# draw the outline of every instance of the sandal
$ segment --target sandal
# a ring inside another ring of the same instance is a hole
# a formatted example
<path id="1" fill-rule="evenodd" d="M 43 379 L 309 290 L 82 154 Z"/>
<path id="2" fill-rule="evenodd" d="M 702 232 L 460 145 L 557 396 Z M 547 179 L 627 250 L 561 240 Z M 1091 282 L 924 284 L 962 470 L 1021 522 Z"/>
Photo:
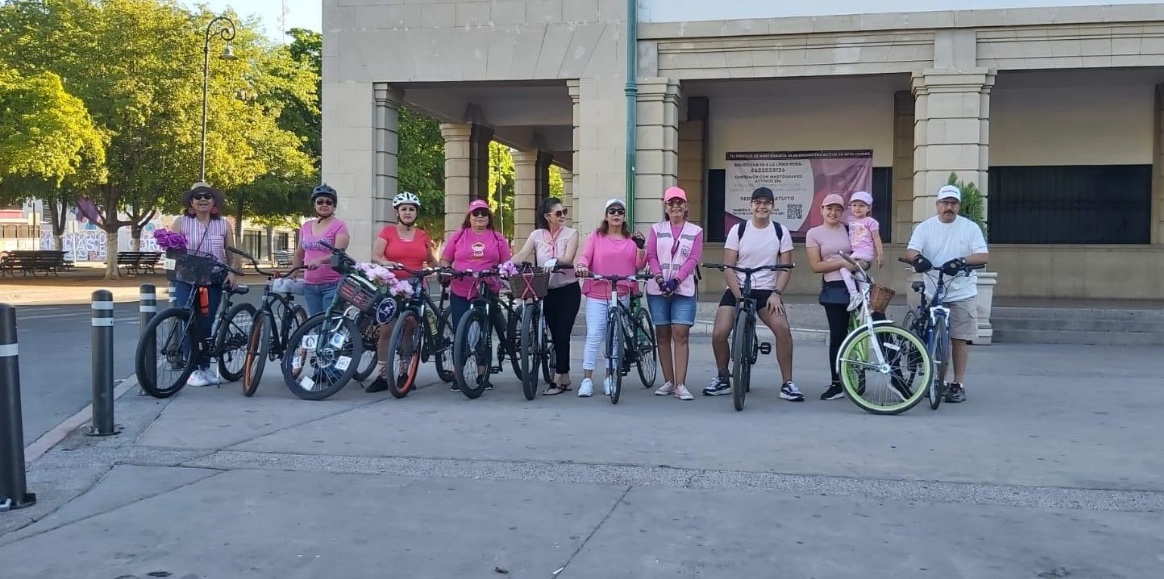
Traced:
<path id="1" fill-rule="evenodd" d="M 572 391 L 571 385 L 569 384 L 562 385 L 554 384 L 549 384 L 542 392 L 542 396 L 553 396 Z"/>

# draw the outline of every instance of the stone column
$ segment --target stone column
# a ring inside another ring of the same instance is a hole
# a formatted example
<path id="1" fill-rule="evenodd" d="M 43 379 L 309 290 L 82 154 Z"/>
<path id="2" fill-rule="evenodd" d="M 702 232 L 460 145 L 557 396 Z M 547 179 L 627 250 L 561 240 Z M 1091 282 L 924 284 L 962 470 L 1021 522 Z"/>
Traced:
<path id="1" fill-rule="evenodd" d="M 538 176 L 538 161 L 539 153 L 535 151 L 513 151 L 513 158 L 515 165 L 514 233 L 513 238 L 516 246 L 520 246 L 535 228 L 535 214 L 537 202 Z"/>
<path id="2" fill-rule="evenodd" d="M 460 229 L 466 209 L 471 199 L 471 150 L 470 141 L 472 130 L 472 125 L 453 123 L 442 123 L 440 127 L 445 143 L 445 198 L 444 202 L 445 224 L 445 237 Z"/>
<path id="3" fill-rule="evenodd" d="M 372 238 L 375 234 L 373 196 L 375 189 L 374 177 L 377 173 L 376 160 L 377 104 L 372 83 L 327 82 L 322 85 L 322 145 L 324 153 L 322 160 L 322 180 L 336 189 L 339 195 L 338 214 L 347 222 L 352 241 L 348 252 L 357 260 L 366 261 L 370 255 Z"/>
<path id="4" fill-rule="evenodd" d="M 562 204 L 567 210 L 569 215 L 568 219 L 572 222 L 575 217 L 573 214 L 574 210 L 573 201 L 573 176 L 572 172 L 563 168 L 560 171 L 563 182 Z"/>
<path id="5" fill-rule="evenodd" d="M 985 198 L 987 194 L 989 127 L 989 94 L 994 82 L 995 71 L 985 68 L 931 69 L 913 73 L 912 90 L 915 97 L 915 115 L 912 223 L 916 224 L 936 214 L 936 191 L 946 183 L 951 173 L 956 173 L 959 179 L 967 183 L 974 182 Z"/>
<path id="6" fill-rule="evenodd" d="M 387 223 L 394 223 L 396 218 L 390 202 L 398 191 L 398 152 L 399 108 L 403 102 L 403 91 L 384 83 L 374 84 L 376 108 L 375 119 L 375 179 L 373 191 L 373 236 Z"/>
<path id="7" fill-rule="evenodd" d="M 667 78 L 652 78 L 641 80 L 638 87 L 637 152 L 636 166 L 634 224 L 635 229 L 645 231 L 650 225 L 659 221 L 663 216 L 662 201 L 664 190 L 678 183 L 679 161 L 679 126 L 681 94 L 678 81 Z"/>
<path id="8" fill-rule="evenodd" d="M 573 189 L 574 225 L 581 233 L 583 241 L 602 219 L 604 202 L 610 197 L 625 197 L 626 172 L 625 168 L 626 152 L 624 137 L 626 133 L 625 78 L 619 74 L 611 77 L 568 80 L 567 85 L 574 104 L 574 150 L 572 164 L 574 178 Z"/>
<path id="9" fill-rule="evenodd" d="M 1158 84 L 1155 88 L 1154 121 L 1153 130 L 1154 137 L 1152 194 L 1152 204 L 1151 213 L 1154 217 L 1152 220 L 1150 242 L 1154 244 L 1164 244 L 1164 84 Z"/>
<path id="10" fill-rule="evenodd" d="M 478 124 L 471 125 L 470 148 L 470 198 L 475 199 L 482 199 L 489 200 L 491 195 L 489 188 L 490 160 L 490 147 L 495 131 L 489 127 Z"/>
<path id="11" fill-rule="evenodd" d="M 550 196 L 550 168 L 553 163 L 554 158 L 552 154 L 544 151 L 538 151 L 535 168 L 536 187 L 535 188 L 535 207 Z"/>
<path id="12" fill-rule="evenodd" d="M 915 123 L 914 113 L 915 109 L 914 96 L 908 91 L 897 91 L 894 96 L 893 172 L 892 195 L 892 242 L 902 244 L 907 243 L 912 232 L 913 222 L 914 143 Z"/>

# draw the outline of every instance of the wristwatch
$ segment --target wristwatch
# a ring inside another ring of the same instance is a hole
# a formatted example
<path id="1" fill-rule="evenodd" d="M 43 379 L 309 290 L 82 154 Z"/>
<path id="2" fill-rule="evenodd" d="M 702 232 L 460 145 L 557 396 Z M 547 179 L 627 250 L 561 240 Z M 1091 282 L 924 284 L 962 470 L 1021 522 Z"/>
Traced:
<path id="1" fill-rule="evenodd" d="M 778 289 L 774 289 L 773 292 L 774 293 L 779 296 L 782 296 L 782 291 Z"/>

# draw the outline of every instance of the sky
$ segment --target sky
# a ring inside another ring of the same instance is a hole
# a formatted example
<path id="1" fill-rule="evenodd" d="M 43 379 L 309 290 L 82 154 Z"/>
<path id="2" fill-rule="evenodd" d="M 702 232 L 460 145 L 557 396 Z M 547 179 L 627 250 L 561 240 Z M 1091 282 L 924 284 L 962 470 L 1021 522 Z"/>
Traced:
<path id="1" fill-rule="evenodd" d="M 284 2 L 289 10 L 287 17 L 287 29 L 296 28 L 304 28 L 321 32 L 321 22 L 322 0 L 182 0 L 185 5 L 192 7 L 204 3 L 213 10 L 220 13 L 230 6 L 242 17 L 254 15 L 259 17 L 265 28 L 267 36 L 275 40 L 282 40 L 280 32 L 280 18 Z"/>

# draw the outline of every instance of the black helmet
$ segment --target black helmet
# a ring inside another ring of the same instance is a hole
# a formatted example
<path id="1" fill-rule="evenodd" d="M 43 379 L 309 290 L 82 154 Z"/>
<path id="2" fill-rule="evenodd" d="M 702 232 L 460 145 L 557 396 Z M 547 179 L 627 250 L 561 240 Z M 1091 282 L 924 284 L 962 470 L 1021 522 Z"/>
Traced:
<path id="1" fill-rule="evenodd" d="M 311 195 L 311 200 L 314 204 L 315 199 L 319 197 L 329 197 L 333 202 L 338 202 L 338 196 L 336 191 L 331 187 L 325 183 L 313 188 Z"/>

